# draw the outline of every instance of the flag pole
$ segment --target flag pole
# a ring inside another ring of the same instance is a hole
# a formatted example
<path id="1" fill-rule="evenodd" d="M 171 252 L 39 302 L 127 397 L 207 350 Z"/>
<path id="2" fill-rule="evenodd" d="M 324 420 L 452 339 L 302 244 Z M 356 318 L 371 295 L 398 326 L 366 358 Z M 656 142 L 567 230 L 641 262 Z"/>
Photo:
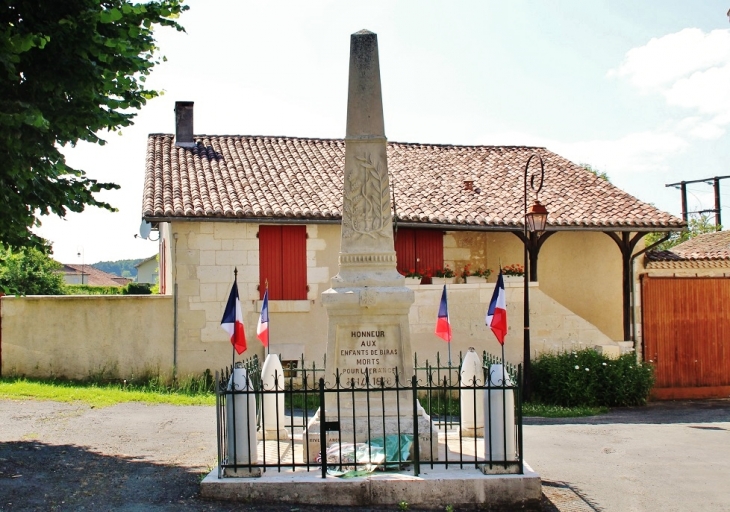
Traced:
<path id="1" fill-rule="evenodd" d="M 504 345 L 502 342 L 501 346 L 502 364 L 502 385 L 504 385 L 505 379 L 505 360 L 504 349 Z"/>
<path id="2" fill-rule="evenodd" d="M 267 326 L 268 333 L 267 334 L 268 339 L 267 348 L 267 356 L 270 355 L 270 351 L 271 341 L 270 332 L 271 334 L 270 326 Z M 266 277 L 265 282 L 265 294 L 267 298 L 267 302 L 268 300 L 268 280 Z M 270 319 L 267 319 L 267 323 L 270 323 Z M 268 312 L 267 310 L 267 314 L 268 316 Z"/>
<path id="3" fill-rule="evenodd" d="M 234 368 L 235 370 L 235 345 L 237 341 L 235 335 L 236 337 L 236 331 L 234 326 L 234 342 L 232 345 L 232 371 L 231 369 L 232 373 Z M 234 267 L 234 283 L 237 287 L 237 267 Z"/>
<path id="4" fill-rule="evenodd" d="M 448 352 L 448 364 L 450 368 L 452 365 L 451 349 L 452 335 L 450 324 L 450 318 L 449 321 L 449 331 Z M 444 284 L 444 290 L 446 294 L 446 288 L 447 290 L 446 284 Z M 447 307 L 447 311 L 448 313 L 448 309 Z"/>

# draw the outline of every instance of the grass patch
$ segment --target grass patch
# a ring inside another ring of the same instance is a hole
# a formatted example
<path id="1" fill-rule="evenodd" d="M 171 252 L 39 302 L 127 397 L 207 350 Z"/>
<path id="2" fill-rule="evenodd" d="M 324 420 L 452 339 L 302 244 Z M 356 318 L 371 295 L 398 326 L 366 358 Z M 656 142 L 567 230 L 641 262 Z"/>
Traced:
<path id="1" fill-rule="evenodd" d="M 109 383 L 103 384 L 92 382 L 83 382 L 52 380 L 41 380 L 21 378 L 2 378 L 0 382 L 0 398 L 7 399 L 30 399 L 69 402 L 79 401 L 97 407 L 104 407 L 127 402 L 137 402 L 182 405 L 215 405 L 215 395 L 207 390 L 193 390 L 171 386 L 164 386 L 156 382 L 141 384 L 125 385 L 121 383 Z"/>
<path id="2" fill-rule="evenodd" d="M 552 405 L 548 405 L 537 403 L 525 403 L 523 406 L 523 416 L 555 418 L 581 417 L 598 415 L 608 413 L 608 407 L 592 407 L 584 406 L 568 407 Z"/>

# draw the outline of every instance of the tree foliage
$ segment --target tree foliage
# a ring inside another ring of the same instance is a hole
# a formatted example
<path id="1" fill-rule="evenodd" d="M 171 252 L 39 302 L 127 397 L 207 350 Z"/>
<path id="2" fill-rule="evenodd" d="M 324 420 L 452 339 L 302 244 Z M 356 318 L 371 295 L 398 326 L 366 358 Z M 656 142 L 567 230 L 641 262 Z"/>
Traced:
<path id="1" fill-rule="evenodd" d="M 7 294 L 32 295 L 62 295 L 66 292 L 63 274 L 57 271 L 63 266 L 36 248 L 27 248 L 16 251 L 0 248 L 0 291 Z"/>
<path id="2" fill-rule="evenodd" d="M 62 217 L 69 211 L 80 212 L 88 205 L 114 210 L 108 203 L 96 199 L 94 194 L 102 190 L 117 189 L 117 185 L 89 179 L 84 171 L 67 166 L 60 146 L 74 145 L 79 141 L 104 144 L 97 132 L 130 126 L 137 110 L 159 93 L 144 86 L 146 78 L 159 60 L 153 32 L 154 26 L 167 26 L 184 30 L 175 20 L 187 7 L 179 0 L 160 0 L 134 4 L 126 0 L 70 0 L 41 2 L 37 0 L 0 0 L 0 161 L 0 203 L 3 209 L 0 225 L 0 243 L 15 248 L 32 246 L 47 250 L 46 242 L 31 232 L 31 227 L 39 225 L 38 215 L 56 214 Z"/>
<path id="3" fill-rule="evenodd" d="M 688 229 L 684 231 L 671 233 L 669 239 L 658 245 L 654 250 L 669 250 L 673 247 L 682 243 L 698 235 L 717 231 L 722 229 L 722 227 L 716 227 L 714 223 L 708 215 L 704 214 L 699 214 L 688 218 Z M 653 232 L 645 236 L 645 244 L 647 247 L 652 244 L 657 242 L 666 236 L 667 232 Z"/>
<path id="4" fill-rule="evenodd" d="M 124 259 L 126 260 L 102 261 L 92 264 L 93 267 L 108 273 L 114 274 L 121 277 L 136 278 L 138 269 L 134 266 L 144 260 L 141 259 Z M 129 275 L 125 275 L 126 272 Z"/>

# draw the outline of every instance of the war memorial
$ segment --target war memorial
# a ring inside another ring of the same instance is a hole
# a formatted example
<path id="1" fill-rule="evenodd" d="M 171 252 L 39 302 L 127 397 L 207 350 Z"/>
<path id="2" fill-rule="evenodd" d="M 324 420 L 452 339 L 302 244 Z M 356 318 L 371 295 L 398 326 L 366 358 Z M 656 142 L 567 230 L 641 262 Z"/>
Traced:
<path id="1" fill-rule="evenodd" d="M 491 364 L 472 351 L 459 363 L 419 369 L 413 361 L 408 315 L 415 298 L 396 265 L 377 38 L 376 34 L 365 30 L 351 35 L 341 238 L 338 274 L 331 278 L 331 288 L 321 294 L 328 318 L 327 350 L 323 368 L 286 373 L 280 365 L 263 373 L 251 360 L 218 376 L 218 428 L 219 464 L 201 483 L 202 496 L 248 502 L 351 506 L 393 506 L 403 502 L 420 508 L 469 507 L 484 509 L 540 509 L 541 484 L 539 476 L 525 463 L 522 448 L 518 374 L 508 378 L 503 366 Z M 451 414 L 433 406 L 442 403 L 460 402 L 459 413 Z M 437 411 L 438 419 L 426 411 Z"/>

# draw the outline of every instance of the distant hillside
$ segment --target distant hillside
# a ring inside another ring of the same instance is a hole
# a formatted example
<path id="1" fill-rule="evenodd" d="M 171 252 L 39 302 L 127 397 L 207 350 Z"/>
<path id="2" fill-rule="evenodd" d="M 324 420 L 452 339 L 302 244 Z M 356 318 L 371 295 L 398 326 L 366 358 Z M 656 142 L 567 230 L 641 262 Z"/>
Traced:
<path id="1" fill-rule="evenodd" d="M 121 277 L 136 279 L 137 275 L 137 270 L 134 266 L 144 260 L 141 258 L 139 259 L 132 259 L 112 261 L 104 261 L 92 264 L 91 266 L 108 273 L 114 274 Z"/>

